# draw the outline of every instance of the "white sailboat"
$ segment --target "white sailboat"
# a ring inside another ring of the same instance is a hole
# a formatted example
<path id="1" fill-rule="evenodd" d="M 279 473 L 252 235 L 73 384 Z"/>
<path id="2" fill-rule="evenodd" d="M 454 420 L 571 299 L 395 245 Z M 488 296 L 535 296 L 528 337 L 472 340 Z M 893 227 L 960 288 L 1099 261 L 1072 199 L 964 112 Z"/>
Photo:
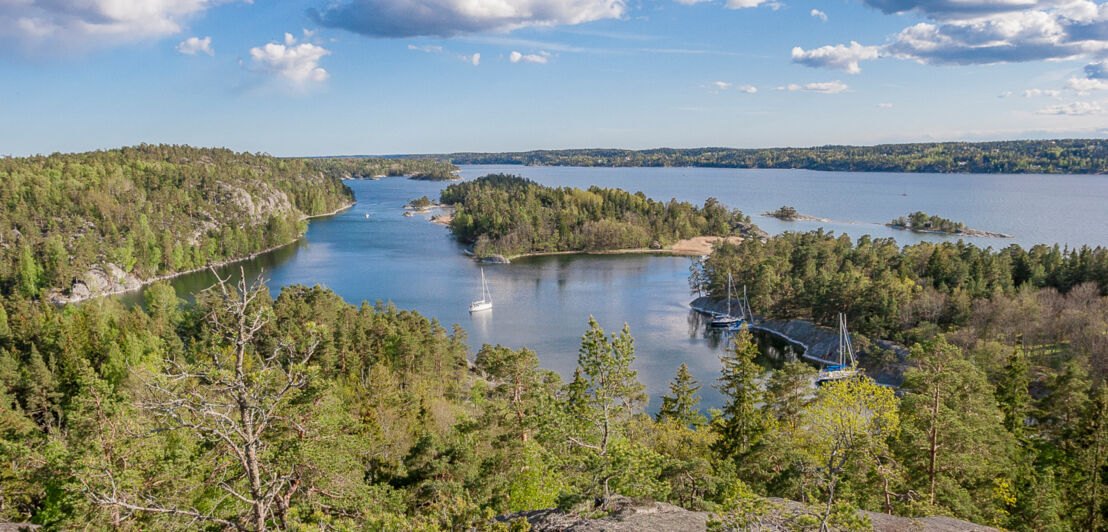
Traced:
<path id="1" fill-rule="evenodd" d="M 732 315 L 731 302 L 732 296 L 733 280 L 730 272 L 728 272 L 728 284 L 727 307 L 727 313 L 722 315 L 717 315 L 711 320 L 710 325 L 713 328 L 734 328 L 739 326 L 744 321 L 743 317 L 736 317 Z"/>
<path id="2" fill-rule="evenodd" d="M 852 378 L 862 374 L 861 370 L 857 369 L 857 362 L 853 350 L 852 345 L 846 323 L 845 314 L 839 312 L 839 357 L 838 364 L 828 366 L 819 372 L 816 381 L 817 386 L 829 382 L 837 381 Z"/>
<path id="3" fill-rule="evenodd" d="M 469 308 L 469 313 L 488 310 L 492 309 L 493 305 L 491 297 L 491 293 L 488 289 L 482 267 L 481 271 L 482 287 L 481 299 L 472 302 Z"/>

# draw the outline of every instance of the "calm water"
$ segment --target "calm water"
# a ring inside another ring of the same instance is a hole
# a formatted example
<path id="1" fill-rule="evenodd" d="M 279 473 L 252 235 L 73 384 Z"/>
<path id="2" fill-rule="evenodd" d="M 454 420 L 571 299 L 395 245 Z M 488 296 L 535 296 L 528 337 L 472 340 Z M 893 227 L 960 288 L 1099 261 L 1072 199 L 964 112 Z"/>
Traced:
<path id="1" fill-rule="evenodd" d="M 393 178 L 376 181 L 349 181 L 359 203 L 341 215 L 313 221 L 302 242 L 243 263 L 249 277 L 265 274 L 275 295 L 279 287 L 292 284 L 324 285 L 352 303 L 383 300 L 436 318 L 446 326 L 461 324 L 475 349 L 484 343 L 533 348 L 545 367 L 570 377 L 581 338 L 591 314 L 611 333 L 627 322 L 636 341 L 637 369 L 651 396 L 651 411 L 682 361 L 703 384 L 703 406 L 719 406 L 720 396 L 708 386 L 718 376 L 718 356 L 724 347 L 719 337 L 707 332 L 687 304 L 692 298 L 686 285 L 690 258 L 639 255 L 535 257 L 504 266 L 485 266 L 495 306 L 493 311 L 470 316 L 466 306 L 480 295 L 479 266 L 465 256 L 444 226 L 428 223 L 426 216 L 402 217 L 402 206 L 410 199 L 426 195 L 434 198 L 446 184 Z M 656 199 L 676 198 L 700 203 L 710 195 L 748 213 L 758 213 L 789 204 L 806 214 L 855 223 L 784 222 L 757 216 L 753 221 L 770 232 L 812 229 L 821 225 L 837 232 L 895 237 L 903 243 L 944 237 L 933 235 L 924 237 L 885 228 L 877 223 L 918 209 L 965 222 L 972 227 L 1018 235 L 1012 240 L 978 239 L 985 246 L 1059 241 L 1073 244 L 1108 244 L 1108 176 L 976 176 L 869 174 L 709 169 L 617 169 L 467 166 L 461 174 L 467 179 L 499 171 L 521 174 L 545 184 L 585 187 L 594 184 L 641 191 Z M 204 272 L 175 278 L 174 286 L 183 297 L 210 285 L 214 280 Z M 122 296 L 128 303 L 142 300 L 138 293 Z"/>

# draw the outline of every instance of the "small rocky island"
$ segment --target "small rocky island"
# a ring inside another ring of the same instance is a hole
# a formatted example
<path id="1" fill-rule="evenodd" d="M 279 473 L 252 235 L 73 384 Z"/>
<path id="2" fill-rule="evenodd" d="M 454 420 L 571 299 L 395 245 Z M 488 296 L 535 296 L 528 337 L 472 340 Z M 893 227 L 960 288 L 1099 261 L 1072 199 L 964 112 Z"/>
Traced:
<path id="1" fill-rule="evenodd" d="M 774 211 L 763 213 L 763 216 L 768 216 L 777 218 L 784 221 L 811 221 L 830 222 L 830 220 L 811 216 L 798 213 L 794 207 L 788 206 L 783 206 Z"/>
<path id="2" fill-rule="evenodd" d="M 1008 234 L 991 232 L 968 228 L 964 223 L 954 221 L 920 211 L 916 211 L 906 217 L 901 216 L 885 224 L 888 227 L 922 233 L 932 233 L 962 236 L 1002 238 L 1012 238 L 1013 236 Z"/>

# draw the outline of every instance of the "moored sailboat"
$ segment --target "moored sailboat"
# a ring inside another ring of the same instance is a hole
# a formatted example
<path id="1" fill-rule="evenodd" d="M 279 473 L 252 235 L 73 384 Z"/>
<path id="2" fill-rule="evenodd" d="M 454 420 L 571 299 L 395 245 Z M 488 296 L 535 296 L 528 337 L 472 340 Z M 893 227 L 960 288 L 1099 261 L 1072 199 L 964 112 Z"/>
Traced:
<path id="1" fill-rule="evenodd" d="M 816 385 L 853 378 L 862 374 L 861 370 L 857 368 L 857 364 L 846 323 L 845 314 L 839 312 L 839 357 L 838 364 L 829 365 L 820 371 L 816 379 Z"/>
<path id="2" fill-rule="evenodd" d="M 476 312 L 480 311 L 491 310 L 493 306 L 491 294 L 488 289 L 482 267 L 481 272 L 482 286 L 481 299 L 471 303 L 469 307 L 469 312 Z"/>
<path id="3" fill-rule="evenodd" d="M 736 328 L 744 321 L 744 317 L 737 317 L 732 315 L 731 301 L 732 299 L 733 279 L 730 272 L 728 272 L 728 283 L 727 306 L 727 310 L 726 314 L 718 314 L 714 316 L 710 322 L 710 327 L 715 328 Z"/>

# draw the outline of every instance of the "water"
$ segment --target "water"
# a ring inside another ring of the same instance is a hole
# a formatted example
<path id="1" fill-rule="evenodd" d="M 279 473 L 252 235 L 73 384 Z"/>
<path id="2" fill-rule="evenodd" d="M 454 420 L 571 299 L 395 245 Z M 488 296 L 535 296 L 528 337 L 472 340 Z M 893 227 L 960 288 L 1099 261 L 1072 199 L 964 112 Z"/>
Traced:
<path id="1" fill-rule="evenodd" d="M 484 266 L 495 306 L 492 311 L 469 315 L 467 305 L 480 297 L 480 266 L 464 255 L 445 227 L 428 222 L 427 216 L 402 217 L 402 205 L 419 196 L 435 197 L 446 184 L 393 178 L 376 181 L 349 181 L 359 203 L 340 215 L 312 221 L 306 237 L 299 243 L 223 269 L 226 274 L 243 267 L 250 278 L 265 274 L 274 293 L 282 286 L 297 284 L 328 286 L 350 303 L 387 301 L 437 319 L 448 328 L 455 323 L 463 326 L 474 349 L 485 343 L 532 348 L 538 353 L 542 366 L 569 378 L 575 366 L 580 339 L 591 314 L 608 332 L 616 332 L 627 322 L 636 341 L 637 371 L 651 396 L 651 412 L 683 361 L 702 383 L 703 407 L 719 407 L 722 398 L 709 386 L 716 379 L 725 342 L 718 333 L 706 331 L 699 315 L 690 312 L 687 279 L 691 258 L 642 255 L 564 255 L 521 259 L 510 265 Z M 895 237 L 903 243 L 946 238 L 895 231 L 874 223 L 916 210 L 933 212 L 980 229 L 1015 234 L 1022 245 L 1058 241 L 1073 244 L 1108 244 L 1108 212 L 1102 207 L 1108 198 L 1108 178 L 1101 176 L 974 176 L 867 174 L 679 168 L 667 169 L 636 169 L 467 166 L 461 173 L 467 179 L 499 171 L 521 174 L 544 184 L 586 187 L 592 184 L 642 191 L 657 199 L 675 198 L 699 203 L 711 195 L 747 213 L 764 212 L 788 203 L 802 213 L 856 223 L 781 222 L 772 218 L 754 217 L 754 222 L 771 232 L 812 229 L 822 225 L 837 232 Z M 214 283 L 210 273 L 201 271 L 172 280 L 179 295 L 185 297 Z M 1006 245 L 1010 240 L 974 239 L 981 245 Z M 141 300 L 141 293 L 119 296 L 130 304 Z M 1081 217 L 1063 217 L 1063 213 L 1082 213 Z"/>

